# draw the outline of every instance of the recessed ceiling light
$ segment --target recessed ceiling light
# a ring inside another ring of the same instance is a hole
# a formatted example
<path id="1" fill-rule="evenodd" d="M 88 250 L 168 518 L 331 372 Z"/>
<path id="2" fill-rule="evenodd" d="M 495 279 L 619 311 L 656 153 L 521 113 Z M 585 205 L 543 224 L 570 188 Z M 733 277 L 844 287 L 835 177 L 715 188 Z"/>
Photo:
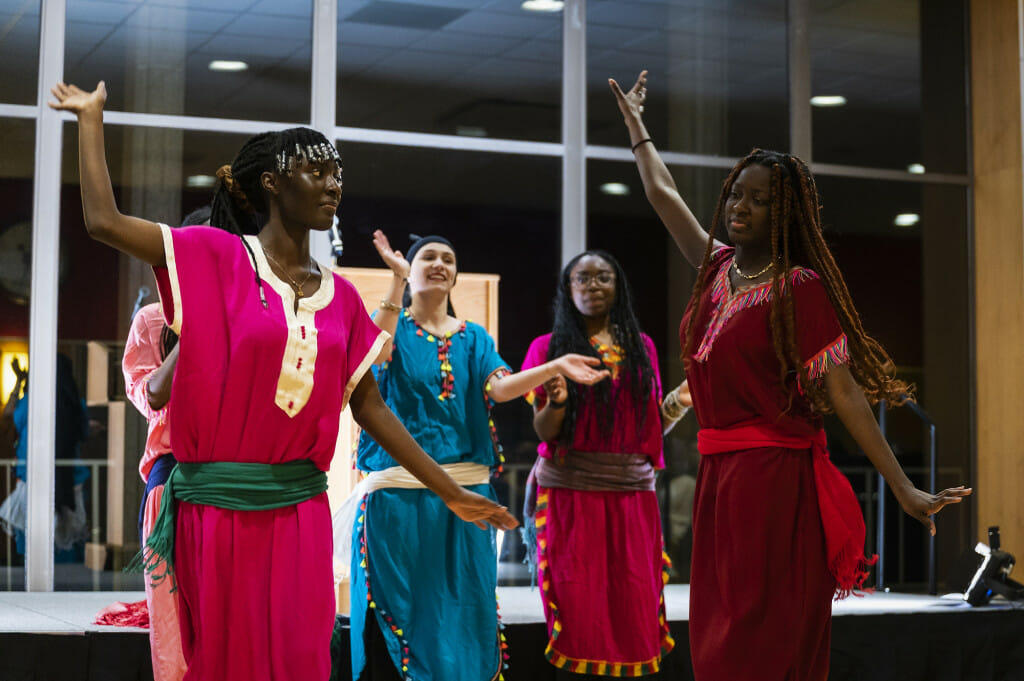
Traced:
<path id="1" fill-rule="evenodd" d="M 919 223 L 921 217 L 917 214 L 911 213 L 903 213 L 905 214 L 900 214 L 895 217 L 894 222 L 895 226 L 907 227 L 915 225 Z"/>
<path id="2" fill-rule="evenodd" d="M 248 69 L 248 65 L 245 61 L 231 60 L 214 60 L 209 63 L 209 69 L 213 71 L 234 72 L 243 71 Z"/>
<path id="3" fill-rule="evenodd" d="M 836 107 L 845 105 L 847 101 L 845 97 L 841 95 L 819 95 L 811 98 L 810 102 L 812 106 L 821 107 Z"/>
<path id="4" fill-rule="evenodd" d="M 524 0 L 521 5 L 521 8 L 528 11 L 545 12 L 552 12 L 561 11 L 565 4 L 563 0 Z"/>
<path id="5" fill-rule="evenodd" d="M 907 171 L 914 174 L 921 174 L 925 173 L 925 166 L 919 163 L 912 163 L 907 166 Z"/>
<path id="6" fill-rule="evenodd" d="M 601 185 L 600 190 L 603 194 L 614 196 L 628 196 L 631 192 L 629 186 L 623 183 L 615 182 L 609 182 Z"/>
<path id="7" fill-rule="evenodd" d="M 473 137 L 487 137 L 487 131 L 483 127 L 466 125 L 457 125 L 455 131 L 457 135 Z"/>
<path id="8" fill-rule="evenodd" d="M 216 177 L 208 175 L 191 175 L 186 180 L 186 186 L 190 188 L 206 188 L 213 187 L 217 181 Z"/>

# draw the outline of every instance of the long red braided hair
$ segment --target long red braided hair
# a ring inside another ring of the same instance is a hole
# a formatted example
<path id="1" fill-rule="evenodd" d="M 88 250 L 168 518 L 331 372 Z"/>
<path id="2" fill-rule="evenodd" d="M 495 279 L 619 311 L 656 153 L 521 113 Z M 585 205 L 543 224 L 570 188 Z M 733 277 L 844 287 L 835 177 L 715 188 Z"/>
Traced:
<path id="1" fill-rule="evenodd" d="M 895 377 L 895 365 L 883 347 L 865 331 L 843 278 L 822 235 L 819 197 L 813 177 L 807 165 L 797 157 L 767 150 L 755 149 L 734 167 L 725 181 L 709 231 L 708 243 L 688 307 L 688 316 L 683 345 L 684 363 L 688 365 L 692 358 L 701 296 L 714 276 L 709 267 L 716 230 L 721 223 L 727 197 L 740 172 L 749 165 L 758 164 L 771 170 L 770 202 L 771 249 L 773 268 L 770 319 L 773 346 L 778 359 L 781 383 L 789 390 L 790 405 L 801 387 L 817 411 L 828 412 L 833 410 L 822 383 L 810 379 L 801 359 L 796 338 L 796 321 L 791 287 L 784 282 L 792 266 L 804 266 L 818 274 L 847 337 L 850 358 L 849 369 L 871 403 L 884 399 L 894 406 L 913 399 L 913 387 Z"/>

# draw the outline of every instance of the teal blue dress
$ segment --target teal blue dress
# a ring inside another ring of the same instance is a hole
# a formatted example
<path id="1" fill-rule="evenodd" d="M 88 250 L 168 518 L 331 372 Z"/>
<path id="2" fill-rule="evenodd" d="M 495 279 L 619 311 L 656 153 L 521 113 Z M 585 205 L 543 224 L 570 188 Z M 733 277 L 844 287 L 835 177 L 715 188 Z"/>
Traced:
<path id="1" fill-rule="evenodd" d="M 365 496 L 354 526 L 351 574 L 351 642 L 353 679 L 358 679 L 368 661 L 363 639 L 368 616 L 375 617 L 392 661 L 402 678 L 415 680 L 480 681 L 499 677 L 502 666 L 502 639 L 496 605 L 496 551 L 494 530 L 483 530 L 456 517 L 434 493 L 425 489 L 382 489 Z M 405 310 L 400 313 L 390 360 L 373 370 L 383 398 L 423 449 L 440 464 L 470 462 L 500 470 L 502 460 L 490 416 L 491 403 L 486 394 L 487 380 L 495 374 L 511 373 L 485 329 L 466 321 L 457 332 L 438 338 L 424 331 Z M 365 431 L 358 442 L 357 467 L 363 471 L 379 471 L 398 465 Z M 467 488 L 495 500 L 490 483 Z"/>

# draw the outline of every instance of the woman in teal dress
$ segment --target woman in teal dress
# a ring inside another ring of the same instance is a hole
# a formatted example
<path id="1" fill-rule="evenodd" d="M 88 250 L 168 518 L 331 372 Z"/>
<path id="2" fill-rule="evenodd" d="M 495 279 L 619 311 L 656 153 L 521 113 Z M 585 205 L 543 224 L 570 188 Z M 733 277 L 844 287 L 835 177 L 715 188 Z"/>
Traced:
<path id="1" fill-rule="evenodd" d="M 369 474 L 369 492 L 361 501 L 352 539 L 351 622 L 353 679 L 443 679 L 447 681 L 481 681 L 501 677 L 504 647 L 496 606 L 496 548 L 494 532 L 460 522 L 433 493 L 403 476 L 381 445 L 364 433 L 359 441 L 357 467 Z M 457 482 L 494 500 L 490 478 L 501 470 L 502 459 L 489 411 L 493 403 L 518 398 L 557 374 L 588 385 L 608 377 L 596 358 L 568 354 L 524 372 L 511 373 L 483 326 L 456 317 L 448 296 L 457 278 L 456 255 L 450 243 L 441 237 L 424 237 L 411 246 L 407 259 L 391 248 L 386 237 L 379 231 L 374 234 L 374 245 L 394 274 L 390 289 L 374 316 L 376 324 L 393 335 L 373 370 L 383 397 L 415 439 Z"/>

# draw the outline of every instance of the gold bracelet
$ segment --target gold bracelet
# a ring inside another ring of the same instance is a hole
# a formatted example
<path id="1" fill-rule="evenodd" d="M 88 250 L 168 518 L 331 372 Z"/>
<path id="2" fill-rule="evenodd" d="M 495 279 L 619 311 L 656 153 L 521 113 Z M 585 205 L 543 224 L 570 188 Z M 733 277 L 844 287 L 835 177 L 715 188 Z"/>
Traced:
<path id="1" fill-rule="evenodd" d="M 391 302 L 386 299 L 381 299 L 379 307 L 384 310 L 395 312 L 400 312 L 402 308 L 401 306 Z"/>

